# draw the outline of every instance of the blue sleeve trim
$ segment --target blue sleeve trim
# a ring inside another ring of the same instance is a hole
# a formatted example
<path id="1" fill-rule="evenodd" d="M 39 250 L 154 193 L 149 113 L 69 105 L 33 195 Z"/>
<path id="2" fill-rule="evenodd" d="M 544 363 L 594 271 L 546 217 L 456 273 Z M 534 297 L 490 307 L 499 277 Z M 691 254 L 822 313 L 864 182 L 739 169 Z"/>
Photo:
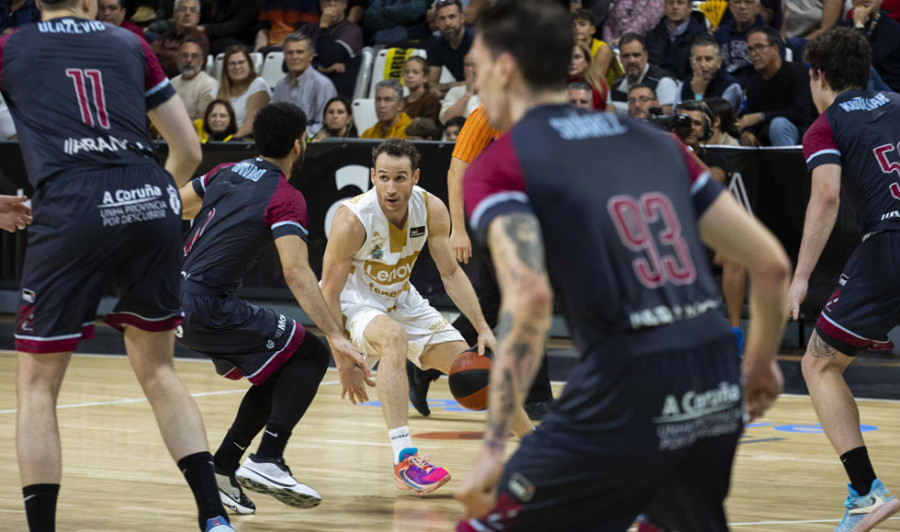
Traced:
<path id="1" fill-rule="evenodd" d="M 694 190 L 699 182 L 699 179 L 692 188 L 691 192 L 694 209 L 697 219 L 699 219 L 724 190 L 724 186 L 712 179 L 706 179 L 702 186 Z"/>
<path id="2" fill-rule="evenodd" d="M 283 236 L 294 235 L 300 237 L 304 242 L 308 242 L 308 233 L 307 229 L 297 222 L 289 221 L 284 221 L 273 224 L 271 227 L 272 232 L 275 239 L 279 238 Z"/>
<path id="3" fill-rule="evenodd" d="M 839 166 L 841 165 L 841 153 L 837 150 L 827 149 L 825 150 L 821 150 L 808 157 L 806 161 L 808 170 L 811 172 L 819 166 L 827 164 L 835 164 Z"/>
<path id="4" fill-rule="evenodd" d="M 487 244 L 487 230 L 494 219 L 500 216 L 516 213 L 525 213 L 534 214 L 530 205 L 517 200 L 507 200 L 500 202 L 494 203 L 483 210 L 479 219 L 478 225 L 472 224 L 480 244 Z"/>
<path id="5" fill-rule="evenodd" d="M 191 183 L 194 191 L 200 198 L 204 197 L 206 189 L 203 182 L 205 175 L 197 178 L 192 179 Z"/>
<path id="6" fill-rule="evenodd" d="M 147 90 L 145 99 L 146 103 L 146 108 L 148 111 L 153 109 L 164 103 L 176 95 L 176 92 L 168 80 L 165 80 L 148 91 Z"/>

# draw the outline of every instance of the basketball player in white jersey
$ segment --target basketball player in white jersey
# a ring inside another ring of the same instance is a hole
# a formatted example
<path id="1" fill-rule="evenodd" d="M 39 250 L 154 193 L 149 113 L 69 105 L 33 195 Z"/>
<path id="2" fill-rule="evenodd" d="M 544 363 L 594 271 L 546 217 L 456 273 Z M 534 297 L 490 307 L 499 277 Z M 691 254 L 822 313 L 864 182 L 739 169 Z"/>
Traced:
<path id="1" fill-rule="evenodd" d="M 450 227 L 449 211 L 442 201 L 416 185 L 419 179 L 418 154 L 414 146 L 406 140 L 392 138 L 374 148 L 371 178 L 374 188 L 344 203 L 335 214 L 324 258 L 322 278 L 322 292 L 332 311 L 343 322 L 352 342 L 367 357 L 380 357 L 376 389 L 386 422 L 393 451 L 395 485 L 400 489 L 413 489 L 419 494 L 430 493 L 450 480 L 450 473 L 446 469 L 432 465 L 413 448 L 408 427 L 408 387 L 405 366 L 407 358 L 422 369 L 435 368 L 447 373 L 454 359 L 468 347 L 459 332 L 416 291 L 408 280 L 415 261 L 426 241 L 448 295 L 479 332 L 478 351 L 495 347 L 496 340 L 482 313 L 472 285 L 458 264 L 449 241 Z M 521 437 L 533 429 L 521 405 L 512 431 Z M 343 377 L 362 378 L 362 373 L 341 362 L 338 368 Z"/>

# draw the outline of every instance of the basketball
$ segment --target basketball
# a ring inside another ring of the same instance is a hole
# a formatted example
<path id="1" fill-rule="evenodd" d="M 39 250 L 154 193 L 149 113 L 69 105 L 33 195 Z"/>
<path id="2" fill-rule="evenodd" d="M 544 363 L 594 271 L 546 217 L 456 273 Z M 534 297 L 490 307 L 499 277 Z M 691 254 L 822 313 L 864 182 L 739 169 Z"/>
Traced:
<path id="1" fill-rule="evenodd" d="M 492 365 L 491 358 L 492 354 L 489 349 L 485 349 L 485 356 L 479 356 L 477 345 L 461 353 L 452 364 L 449 373 L 449 385 L 451 392 L 460 405 L 471 410 L 483 410 L 487 409 L 489 379 Z"/>

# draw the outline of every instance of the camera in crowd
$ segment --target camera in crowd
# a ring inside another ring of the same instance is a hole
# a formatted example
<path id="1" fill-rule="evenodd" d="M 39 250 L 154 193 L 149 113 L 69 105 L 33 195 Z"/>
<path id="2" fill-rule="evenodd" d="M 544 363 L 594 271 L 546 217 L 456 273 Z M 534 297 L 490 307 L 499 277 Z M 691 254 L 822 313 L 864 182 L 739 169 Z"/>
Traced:
<path id="1" fill-rule="evenodd" d="M 692 119 L 690 115 L 682 112 L 675 112 L 668 114 L 663 114 L 662 108 L 658 107 L 649 108 L 649 114 L 648 121 L 655 125 L 671 132 L 677 136 L 684 142 L 691 136 L 692 130 Z"/>

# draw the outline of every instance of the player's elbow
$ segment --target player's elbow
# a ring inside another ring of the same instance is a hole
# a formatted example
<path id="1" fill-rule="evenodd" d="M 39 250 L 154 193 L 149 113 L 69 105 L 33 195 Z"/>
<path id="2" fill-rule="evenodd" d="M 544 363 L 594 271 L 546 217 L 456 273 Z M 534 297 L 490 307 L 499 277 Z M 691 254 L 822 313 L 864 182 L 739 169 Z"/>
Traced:
<path id="1" fill-rule="evenodd" d="M 750 266 L 749 273 L 753 282 L 757 282 L 770 286 L 781 286 L 789 281 L 791 274 L 791 263 L 783 249 L 779 246 L 774 246 L 765 253 L 758 254 L 757 259 Z"/>
<path id="2" fill-rule="evenodd" d="M 181 158 L 186 165 L 191 165 L 195 167 L 199 166 L 202 161 L 203 157 L 201 146 L 198 139 L 196 142 L 184 142 L 179 148 L 182 152 Z"/>
<path id="3" fill-rule="evenodd" d="M 553 298 L 552 289 L 545 278 L 534 282 L 520 284 L 517 291 L 516 306 L 523 318 L 527 320 L 537 327 L 545 330 L 549 328 L 552 315 Z"/>

